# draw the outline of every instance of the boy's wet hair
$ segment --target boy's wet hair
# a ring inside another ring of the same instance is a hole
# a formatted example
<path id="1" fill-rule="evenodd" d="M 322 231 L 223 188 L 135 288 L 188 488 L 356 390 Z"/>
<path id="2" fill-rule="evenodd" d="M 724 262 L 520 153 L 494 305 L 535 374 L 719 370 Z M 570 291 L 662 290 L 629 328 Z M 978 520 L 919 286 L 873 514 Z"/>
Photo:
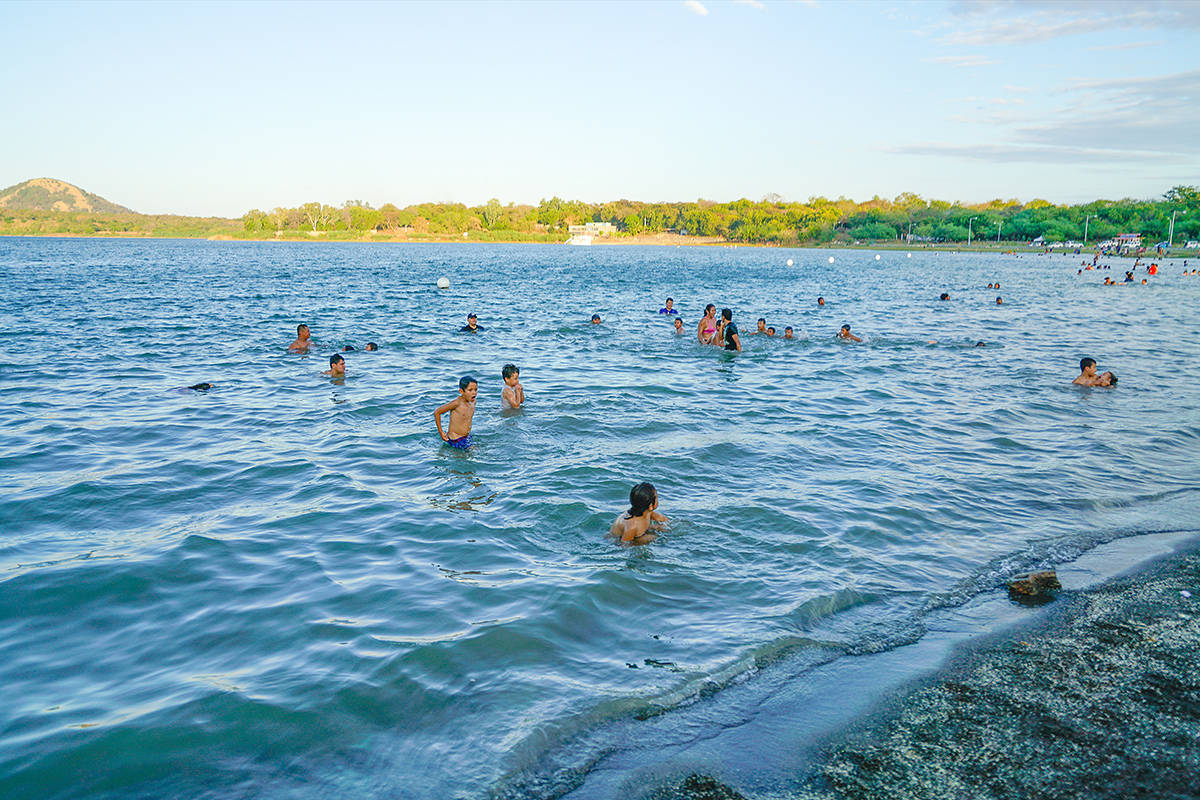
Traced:
<path id="1" fill-rule="evenodd" d="M 1089 367 L 1093 367 L 1096 365 L 1096 361 L 1090 357 L 1086 357 L 1081 359 L 1080 364 L 1080 371 L 1083 372 Z"/>
<path id="2" fill-rule="evenodd" d="M 297 335 L 298 337 L 301 332 L 301 331 L 310 327 L 306 324 L 302 323 L 297 326 Z"/>
<path id="3" fill-rule="evenodd" d="M 765 323 L 765 318 L 760 318 L 762 317 L 758 318 L 757 322 L 766 324 Z"/>
<path id="4" fill-rule="evenodd" d="M 467 375 L 460 378 L 459 387 L 460 391 L 464 391 L 472 384 L 477 384 L 477 382 L 471 375 Z"/>
<path id="5" fill-rule="evenodd" d="M 367 342 L 364 349 L 368 351 L 377 351 L 378 347 L 377 343 L 373 342 Z"/>
<path id="6" fill-rule="evenodd" d="M 330 356 L 329 363 L 331 368 L 338 363 L 344 362 L 344 359 L 341 355 L 335 354 Z"/>
<path id="7" fill-rule="evenodd" d="M 841 326 L 841 330 L 845 332 L 849 332 L 851 330 L 851 326 L 848 324 L 843 324 L 845 325 Z"/>
<path id="8" fill-rule="evenodd" d="M 592 321 L 595 321 L 600 320 L 600 315 L 595 313 L 594 313 L 591 318 Z"/>
<path id="9" fill-rule="evenodd" d="M 654 486 L 648 482 L 642 482 L 631 488 L 630 495 L 630 516 L 634 517 L 643 515 L 657 499 L 657 494 Z"/>
<path id="10" fill-rule="evenodd" d="M 767 327 L 767 332 L 772 334 L 776 332 L 776 329 L 772 326 Z"/>
<path id="11" fill-rule="evenodd" d="M 674 302 L 672 297 L 667 297 L 665 301 L 666 302 Z"/>
<path id="12" fill-rule="evenodd" d="M 793 331 L 793 327 L 791 326 L 786 326 L 784 330 L 785 330 L 785 332 L 789 331 Z"/>
<path id="13" fill-rule="evenodd" d="M 188 389 L 196 391 L 206 391 L 212 388 L 213 384 L 207 382 L 204 382 L 189 386 Z"/>
<path id="14" fill-rule="evenodd" d="M 727 308 L 723 308 L 721 311 L 722 318 L 728 321 L 732 321 L 732 313 L 731 309 Z"/>
<path id="15" fill-rule="evenodd" d="M 502 378 L 506 379 L 514 375 L 519 375 L 519 369 L 515 364 L 507 363 L 502 368 Z"/>
<path id="16" fill-rule="evenodd" d="M 352 345 L 344 345 L 342 348 L 342 352 L 351 352 L 355 351 L 355 347 Z"/>
<path id="17" fill-rule="evenodd" d="M 949 294 L 947 293 L 942 293 L 939 298 L 939 299 L 944 301 L 949 299 Z"/>

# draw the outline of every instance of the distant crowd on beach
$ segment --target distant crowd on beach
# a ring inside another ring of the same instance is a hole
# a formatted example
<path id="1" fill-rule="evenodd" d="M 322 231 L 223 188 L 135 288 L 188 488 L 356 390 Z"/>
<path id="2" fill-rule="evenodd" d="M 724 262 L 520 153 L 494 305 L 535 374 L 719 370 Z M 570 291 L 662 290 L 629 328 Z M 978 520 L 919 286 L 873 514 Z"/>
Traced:
<path id="1" fill-rule="evenodd" d="M 609 532 L 623 544 L 643 544 L 652 540 L 669 519 L 657 511 L 658 497 L 653 484 L 642 482 L 630 489 L 629 508 L 616 517 Z M 473 445 L 472 430 L 478 392 L 478 382 L 471 374 L 459 378 L 457 396 L 435 409 L 433 415 L 437 434 L 447 446 L 466 451 Z M 742 333 L 733 319 L 733 310 L 708 303 L 694 329 L 698 343 L 734 352 L 742 351 Z M 507 413 L 518 411 L 525 406 L 525 394 L 518 365 L 507 363 L 500 370 L 502 382 L 500 410 Z M 1086 357 L 1080 361 L 1080 374 L 1071 382 L 1078 386 L 1109 388 L 1117 386 L 1117 376 L 1111 371 L 1099 372 L 1094 358 Z M 344 345 L 329 358 L 329 368 L 321 374 L 340 381 L 346 374 L 346 363 L 342 353 L 356 351 L 354 345 Z M 315 345 L 309 325 L 302 323 L 297 326 L 296 337 L 286 349 L 294 353 L 308 353 Z M 667 297 L 657 314 L 670 319 L 675 335 L 686 335 L 687 327 L 671 297 Z M 778 336 L 777 329 L 761 317 L 756 320 L 756 329 L 743 335 L 770 338 Z M 486 331 L 473 311 L 457 331 L 468 334 L 478 334 Z M 832 335 L 838 340 L 855 343 L 864 342 L 846 323 Z M 1085 261 L 1077 273 L 1110 268 L 1098 264 L 1098 257 L 1089 265 Z M 791 340 L 796 335 L 792 326 L 785 326 L 780 339 Z M 205 382 L 187 388 L 207 392 L 214 384 Z M 378 351 L 378 344 L 368 340 L 362 349 L 367 352 Z M 603 325 L 599 313 L 591 315 L 590 325 Z M 1158 274 L 1158 263 L 1147 265 L 1149 276 Z M 991 280 L 985 288 L 999 291 L 1001 282 Z M 825 297 L 819 295 L 815 301 L 818 308 L 826 307 Z M 1132 269 L 1126 272 L 1125 284 L 1134 282 Z M 943 302 L 951 300 L 948 292 L 942 292 L 938 299 Z M 996 296 L 995 305 L 1003 305 L 1002 296 Z M 1184 275 L 1196 274 L 1195 268 L 1189 274 L 1184 261 Z M 985 342 L 977 341 L 975 347 L 986 346 Z"/>

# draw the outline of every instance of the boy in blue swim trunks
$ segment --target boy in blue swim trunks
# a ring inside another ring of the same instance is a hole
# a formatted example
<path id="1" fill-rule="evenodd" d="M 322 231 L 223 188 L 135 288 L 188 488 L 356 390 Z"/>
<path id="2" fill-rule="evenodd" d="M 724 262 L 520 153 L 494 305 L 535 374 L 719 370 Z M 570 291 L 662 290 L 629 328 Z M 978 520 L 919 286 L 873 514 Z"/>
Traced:
<path id="1" fill-rule="evenodd" d="M 450 445 L 458 449 L 468 449 L 473 443 L 470 434 L 478 388 L 476 380 L 470 376 L 463 376 L 459 382 L 459 396 L 435 410 L 434 414 L 439 436 Z M 450 417 L 446 433 L 442 429 L 441 414 L 449 412 Z"/>

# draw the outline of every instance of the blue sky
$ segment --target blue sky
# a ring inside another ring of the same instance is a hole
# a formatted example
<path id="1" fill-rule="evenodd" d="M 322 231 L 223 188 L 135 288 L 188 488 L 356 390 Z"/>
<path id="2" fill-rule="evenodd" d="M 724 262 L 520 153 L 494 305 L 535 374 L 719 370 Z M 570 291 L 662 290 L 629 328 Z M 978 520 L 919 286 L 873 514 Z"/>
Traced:
<path id="1" fill-rule="evenodd" d="M 842 195 L 860 200 L 912 191 L 927 197 L 974 202 L 998 197 L 1078 202 L 1099 198 L 1154 197 L 1176 184 L 1200 184 L 1200 2 L 1044 2 L 797 2 L 793 1 L 337 3 L 0 3 L 0 109 L 0 188 L 33 177 L 58 177 L 142 212 L 239 216 L 249 208 L 358 199 L 370 202 L 535 202 L 554 195 L 583 200 L 727 200 L 776 193 L 789 200 Z"/>

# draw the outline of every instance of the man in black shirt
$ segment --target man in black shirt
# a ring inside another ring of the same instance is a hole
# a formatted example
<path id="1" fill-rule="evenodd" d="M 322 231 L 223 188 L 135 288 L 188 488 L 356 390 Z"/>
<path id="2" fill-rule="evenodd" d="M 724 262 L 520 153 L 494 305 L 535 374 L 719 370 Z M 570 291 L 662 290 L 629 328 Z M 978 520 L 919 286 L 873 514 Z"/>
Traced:
<path id="1" fill-rule="evenodd" d="M 737 326 L 732 321 L 732 311 L 728 308 L 724 308 L 721 313 L 723 321 L 724 349 L 731 351 L 741 351 L 740 337 Z"/>
<path id="2" fill-rule="evenodd" d="M 460 332 L 477 332 L 485 330 L 477 325 L 477 315 L 474 313 L 470 313 L 467 318 L 467 325 L 465 325 L 460 328 Z"/>

